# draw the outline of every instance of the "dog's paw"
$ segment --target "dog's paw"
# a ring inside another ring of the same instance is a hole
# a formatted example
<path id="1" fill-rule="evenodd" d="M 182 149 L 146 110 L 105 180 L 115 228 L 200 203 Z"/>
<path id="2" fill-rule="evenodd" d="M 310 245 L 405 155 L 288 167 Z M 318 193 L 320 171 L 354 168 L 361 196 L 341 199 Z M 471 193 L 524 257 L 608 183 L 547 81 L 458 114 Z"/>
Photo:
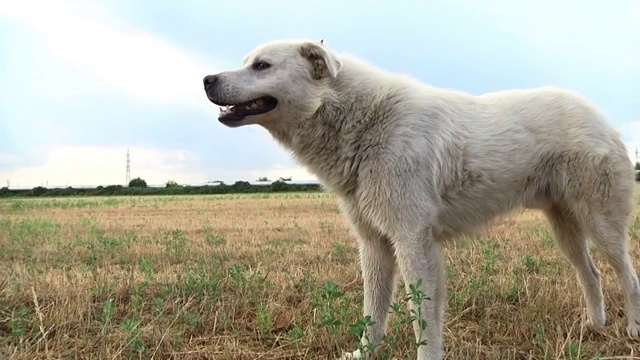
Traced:
<path id="1" fill-rule="evenodd" d="M 604 312 L 605 311 L 597 311 L 599 312 L 595 312 L 594 316 L 587 316 L 586 325 L 587 328 L 591 330 L 596 332 L 600 332 L 604 330 L 606 323 L 606 316 Z"/>
<path id="2" fill-rule="evenodd" d="M 640 322 L 638 321 L 632 321 L 634 322 L 630 322 L 626 329 L 628 336 L 635 339 L 640 338 Z"/>
<path id="3" fill-rule="evenodd" d="M 601 332 L 604 330 L 605 326 L 605 324 L 601 322 L 597 321 L 595 322 L 591 320 L 587 320 L 585 326 L 586 324 L 586 328 L 592 331 L 597 332 Z"/>
<path id="4" fill-rule="evenodd" d="M 360 351 L 361 350 L 357 350 L 353 352 L 343 352 L 342 356 L 337 360 L 354 360 L 363 359 L 362 355 Z"/>

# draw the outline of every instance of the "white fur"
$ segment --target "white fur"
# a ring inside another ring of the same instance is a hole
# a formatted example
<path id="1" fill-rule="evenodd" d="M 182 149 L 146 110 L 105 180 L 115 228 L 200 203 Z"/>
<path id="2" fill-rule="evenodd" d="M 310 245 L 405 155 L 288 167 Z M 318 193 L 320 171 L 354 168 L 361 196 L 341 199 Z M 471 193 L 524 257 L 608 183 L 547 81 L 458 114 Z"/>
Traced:
<path id="1" fill-rule="evenodd" d="M 353 57 L 334 53 L 323 43 L 307 41 L 277 41 L 260 46 L 248 55 L 242 69 L 218 74 L 217 85 L 206 89 L 207 96 L 213 103 L 236 103 L 267 95 L 275 97 L 280 104 L 269 113 L 248 117 L 227 127 L 258 124 L 266 129 L 304 165 L 338 196 L 342 210 L 359 241 L 360 257 L 364 282 L 364 313 L 377 322 L 368 331 L 369 340 L 377 344 L 385 333 L 388 312 L 398 269 L 406 286 L 423 278 L 421 290 L 432 300 L 423 302 L 422 309 L 428 325 L 421 339 L 428 343 L 418 349 L 418 359 L 439 359 L 443 357 L 442 319 L 445 308 L 445 271 L 441 250 L 446 241 L 463 234 L 471 234 L 497 217 L 523 207 L 542 210 L 552 226 L 560 249 L 574 266 L 586 300 L 589 323 L 596 329 L 605 325 L 605 313 L 599 273 L 587 250 L 587 236 L 592 239 L 616 271 L 626 301 L 627 331 L 633 337 L 640 336 L 640 286 L 628 250 L 628 227 L 632 209 L 633 169 L 620 136 L 594 106 L 574 93 L 551 87 L 523 90 L 511 90 L 475 96 L 462 92 L 431 87 L 410 78 L 381 70 Z M 266 60 L 273 66 L 258 72 L 250 66 L 257 60 Z M 361 356 L 356 352 L 344 358 Z"/>

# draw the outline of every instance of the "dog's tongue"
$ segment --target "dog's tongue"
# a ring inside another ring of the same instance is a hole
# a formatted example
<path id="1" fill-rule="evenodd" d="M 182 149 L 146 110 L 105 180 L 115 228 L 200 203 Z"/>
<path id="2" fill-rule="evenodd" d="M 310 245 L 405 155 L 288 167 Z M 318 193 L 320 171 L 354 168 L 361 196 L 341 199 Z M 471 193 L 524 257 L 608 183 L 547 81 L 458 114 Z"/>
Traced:
<path id="1" fill-rule="evenodd" d="M 242 104 L 243 107 L 248 110 L 252 110 L 263 106 L 264 105 L 264 101 L 262 98 L 258 98 L 260 99 L 255 100 Z"/>

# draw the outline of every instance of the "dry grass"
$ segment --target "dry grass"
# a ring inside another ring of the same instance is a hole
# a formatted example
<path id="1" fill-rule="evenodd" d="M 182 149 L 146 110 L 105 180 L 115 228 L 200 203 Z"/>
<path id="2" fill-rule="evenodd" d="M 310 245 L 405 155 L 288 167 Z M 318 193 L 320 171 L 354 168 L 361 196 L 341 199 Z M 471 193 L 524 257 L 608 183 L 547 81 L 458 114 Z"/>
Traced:
<path id="1" fill-rule="evenodd" d="M 279 195 L 11 200 L 0 200 L 0 358 L 17 359 L 79 358 L 86 359 L 139 358 L 172 359 L 332 359 L 341 349 L 352 350 L 358 339 L 348 331 L 361 317 L 362 290 L 356 248 L 331 194 L 285 194 Z M 596 252 L 595 260 L 603 274 L 609 324 L 604 334 L 593 334 L 584 327 L 584 302 L 572 269 L 556 248 L 543 218 L 533 211 L 508 217 L 470 243 L 446 251 L 449 280 L 445 340 L 449 359 L 559 359 L 627 358 L 640 355 L 640 342 L 631 342 L 624 336 L 623 305 L 620 289 L 611 269 Z M 401 322 L 409 316 L 399 290 L 397 298 L 401 313 L 393 316 L 386 348 L 399 360 L 414 357 L 412 328 Z M 632 230 L 632 250 L 636 266 L 640 271 L 640 217 Z"/>

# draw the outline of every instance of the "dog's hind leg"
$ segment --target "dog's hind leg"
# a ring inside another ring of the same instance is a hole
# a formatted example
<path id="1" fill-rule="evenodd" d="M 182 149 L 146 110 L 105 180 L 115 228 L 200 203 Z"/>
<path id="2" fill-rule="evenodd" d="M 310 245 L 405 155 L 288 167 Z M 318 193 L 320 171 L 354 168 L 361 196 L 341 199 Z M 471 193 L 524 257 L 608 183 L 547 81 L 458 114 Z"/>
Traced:
<path id="1" fill-rule="evenodd" d="M 555 205 L 549 209 L 545 210 L 545 214 L 551 225 L 559 248 L 576 270 L 576 274 L 585 299 L 588 319 L 588 324 L 591 328 L 600 329 L 605 325 L 606 320 L 601 283 L 601 278 L 600 273 L 593 262 L 591 257 L 588 252 L 587 241 L 586 235 L 580 223 L 575 216 L 567 211 L 563 211 L 562 207 Z"/>
<path id="2" fill-rule="evenodd" d="M 635 338 L 640 336 L 640 285 L 638 277 L 632 263 L 629 251 L 629 239 L 626 222 L 618 219 L 614 219 L 614 215 L 617 211 L 611 211 L 607 217 L 601 213 L 593 215 L 590 222 L 587 227 L 598 249 L 604 256 L 607 261 L 613 268 L 616 274 L 624 296 L 628 321 L 627 332 L 629 336 Z"/>

